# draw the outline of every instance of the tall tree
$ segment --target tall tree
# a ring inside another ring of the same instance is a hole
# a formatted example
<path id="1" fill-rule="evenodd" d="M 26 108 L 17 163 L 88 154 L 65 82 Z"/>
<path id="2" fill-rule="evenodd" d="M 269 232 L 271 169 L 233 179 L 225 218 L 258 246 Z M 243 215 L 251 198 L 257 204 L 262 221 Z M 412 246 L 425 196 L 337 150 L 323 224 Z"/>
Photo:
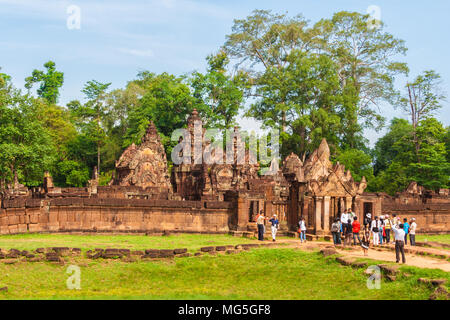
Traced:
<path id="1" fill-rule="evenodd" d="M 394 87 L 395 76 L 399 74 L 406 74 L 408 70 L 407 64 L 395 60 L 397 57 L 405 54 L 407 50 L 403 41 L 384 31 L 384 25 L 381 21 L 378 28 L 374 28 L 370 23 L 370 16 L 354 12 L 343 11 L 334 14 L 332 18 L 319 21 L 314 27 L 320 39 L 320 49 L 329 54 L 338 63 L 341 86 L 346 87 L 350 83 L 354 89 L 355 99 L 353 104 L 348 105 L 353 109 L 349 111 L 355 115 L 352 122 L 347 123 L 347 131 L 346 142 L 351 149 L 357 146 L 357 134 L 361 130 L 360 126 L 378 129 L 383 125 L 384 119 L 377 109 L 382 101 L 391 102 L 396 93 Z"/>
<path id="2" fill-rule="evenodd" d="M 198 72 L 194 72 L 189 79 L 189 83 L 193 90 L 193 97 L 197 100 L 196 107 L 207 112 L 206 116 L 209 126 L 227 129 L 235 124 L 235 119 L 244 101 L 244 95 L 243 90 L 245 86 L 246 79 L 246 75 L 240 72 L 234 77 L 227 74 L 226 68 L 229 62 L 227 55 L 224 51 L 220 51 L 217 55 L 211 55 L 207 57 L 208 67 L 206 74 L 202 74 Z"/>
<path id="3" fill-rule="evenodd" d="M 419 122 L 433 115 L 436 111 L 442 107 L 442 102 L 445 101 L 446 97 L 441 91 L 440 86 L 439 88 L 441 78 L 439 74 L 432 70 L 429 70 L 420 75 L 412 82 L 407 82 L 406 87 L 406 93 L 399 98 L 400 105 L 405 112 L 409 115 L 413 129 L 414 142 L 417 156 L 419 156 L 420 148 L 420 144 L 417 135 L 417 127 Z"/>
<path id="4" fill-rule="evenodd" d="M 88 101 L 84 105 L 77 101 L 73 101 L 68 104 L 69 109 L 77 119 L 79 125 L 96 142 L 97 148 L 97 166 L 98 172 L 101 172 L 101 148 L 104 143 L 106 137 L 105 130 L 105 119 L 107 118 L 109 111 L 108 105 L 105 103 L 106 99 L 106 92 L 111 83 L 101 83 L 95 80 L 91 80 L 86 83 L 82 91 L 85 95 Z"/>
<path id="5" fill-rule="evenodd" d="M 58 100 L 60 87 L 63 85 L 64 79 L 64 75 L 62 72 L 56 71 L 55 64 L 53 61 L 49 61 L 43 65 L 46 68 L 46 72 L 36 69 L 33 71 L 31 76 L 25 79 L 25 87 L 30 90 L 35 83 L 40 83 L 40 87 L 37 91 L 39 97 L 43 98 L 50 104 L 56 104 Z"/>

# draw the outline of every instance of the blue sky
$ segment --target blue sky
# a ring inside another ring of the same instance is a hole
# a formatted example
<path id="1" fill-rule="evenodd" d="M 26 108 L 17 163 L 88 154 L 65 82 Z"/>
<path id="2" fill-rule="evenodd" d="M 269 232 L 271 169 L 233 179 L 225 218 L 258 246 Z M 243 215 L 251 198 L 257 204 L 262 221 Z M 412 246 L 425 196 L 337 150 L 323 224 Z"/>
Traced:
<path id="1" fill-rule="evenodd" d="M 179 75 L 196 70 L 203 71 L 205 67 L 205 56 L 214 52 L 222 45 L 233 24 L 233 19 L 246 17 L 255 9 L 268 9 L 293 15 L 300 13 L 313 22 L 329 17 L 335 12 L 343 10 L 366 13 L 368 6 L 375 5 L 381 9 L 381 18 L 387 26 L 387 31 L 404 40 L 409 50 L 406 57 L 399 58 L 409 63 L 411 79 L 424 70 L 433 69 L 440 73 L 443 79 L 442 89 L 449 94 L 450 74 L 450 18 L 450 0 L 416 1 L 394 0 L 389 1 L 323 0 L 309 1 L 299 0 L 239 0 L 161 0 L 139 1 L 135 0 L 121 1 L 75 0 L 71 1 L 49 0 L 0 0 L 0 66 L 3 72 L 11 75 L 16 86 L 23 88 L 24 80 L 36 68 L 43 69 L 42 65 L 49 60 L 55 61 L 57 68 L 65 73 L 65 82 L 61 92 L 60 104 L 64 104 L 74 99 L 82 99 L 81 90 L 85 82 L 93 79 L 103 82 L 112 82 L 112 88 L 124 87 L 140 70 L 149 70 L 156 73 L 167 72 Z M 73 4 L 81 9 L 81 29 L 67 29 L 67 20 L 70 15 L 67 10 Z M 436 116 L 446 125 L 450 125 L 450 114 L 449 101 Z M 395 116 L 401 116 L 401 112 L 388 105 L 383 105 L 380 112 L 389 119 Z M 243 119 L 239 121 L 243 127 L 257 129 L 258 125 L 254 120 Z M 366 134 L 372 144 L 380 134 L 368 130 Z M 405 79 L 401 79 L 397 85 L 402 85 Z"/>

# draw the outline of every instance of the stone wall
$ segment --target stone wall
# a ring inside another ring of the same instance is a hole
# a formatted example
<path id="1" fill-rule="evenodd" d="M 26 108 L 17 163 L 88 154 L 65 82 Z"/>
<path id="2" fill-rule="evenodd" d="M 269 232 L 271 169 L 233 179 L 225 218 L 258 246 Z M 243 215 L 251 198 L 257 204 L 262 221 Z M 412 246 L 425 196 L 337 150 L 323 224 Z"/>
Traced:
<path id="1" fill-rule="evenodd" d="M 32 199 L 21 199 L 14 200 L 3 200 L 3 207 L 0 211 L 0 234 L 11 234 L 31 232 L 133 232 L 158 233 L 162 232 L 225 233 L 236 226 L 236 211 L 234 203 L 205 201 L 182 201 L 160 200 L 82 198 Z"/>
<path id="2" fill-rule="evenodd" d="M 411 218 L 416 218 L 417 228 L 418 233 L 438 234 L 450 232 L 450 203 L 438 203 L 422 204 L 414 203 L 410 204 L 398 203 L 390 201 L 383 201 L 382 206 L 382 210 L 383 214 L 388 214 L 392 217 L 394 213 L 402 219 L 407 218 L 409 222 Z"/>

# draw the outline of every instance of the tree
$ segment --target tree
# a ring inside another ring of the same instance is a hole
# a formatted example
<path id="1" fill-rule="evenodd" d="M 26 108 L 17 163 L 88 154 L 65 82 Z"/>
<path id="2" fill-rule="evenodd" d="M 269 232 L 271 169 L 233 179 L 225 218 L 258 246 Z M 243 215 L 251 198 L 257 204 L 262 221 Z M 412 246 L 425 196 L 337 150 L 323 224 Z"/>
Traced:
<path id="1" fill-rule="evenodd" d="M 206 111 L 206 116 L 209 126 L 218 128 L 227 129 L 235 125 L 235 119 L 244 101 L 243 89 L 245 86 L 245 75 L 240 72 L 235 77 L 229 76 L 226 72 L 226 67 L 229 62 L 227 55 L 224 51 L 220 51 L 217 55 L 211 55 L 207 57 L 208 65 L 207 74 L 202 74 L 198 72 L 194 72 L 189 80 L 189 84 L 193 89 L 193 97 L 197 100 L 196 105 L 197 109 Z"/>
<path id="2" fill-rule="evenodd" d="M 101 147 L 104 143 L 106 137 L 105 130 L 105 124 L 109 111 L 108 105 L 105 103 L 106 99 L 106 91 L 111 84 L 112 83 L 101 83 L 95 80 L 91 80 L 86 83 L 82 91 L 88 100 L 83 106 L 79 101 L 73 101 L 68 104 L 68 106 L 82 130 L 86 133 L 96 142 L 97 148 L 97 166 L 98 172 L 101 172 Z"/>
<path id="3" fill-rule="evenodd" d="M 340 83 L 344 89 L 350 84 L 354 89 L 355 100 L 348 106 L 352 109 L 348 111 L 354 114 L 353 121 L 347 125 L 347 131 L 346 142 L 349 147 L 355 147 L 357 142 L 357 133 L 361 131 L 360 124 L 364 127 L 379 129 L 383 126 L 384 119 L 376 109 L 381 101 L 391 102 L 395 97 L 394 81 L 397 74 L 407 74 L 408 69 L 406 64 L 394 60 L 397 56 L 405 54 L 407 50 L 403 40 L 397 39 L 390 34 L 383 31 L 384 24 L 380 22 L 380 28 L 371 28 L 370 23 L 370 16 L 354 12 L 343 11 L 334 14 L 332 18 L 319 21 L 314 27 L 321 41 L 317 41 L 321 49 L 328 54 L 335 60 L 339 67 Z"/>
<path id="4" fill-rule="evenodd" d="M 419 141 L 417 135 L 417 127 L 419 122 L 433 115 L 435 111 L 442 107 L 442 103 L 446 98 L 439 88 L 440 80 L 441 78 L 439 74 L 432 70 L 425 72 L 417 77 L 413 82 L 407 82 L 406 86 L 407 92 L 404 96 L 400 97 L 399 103 L 402 108 L 410 117 L 413 128 L 414 143 L 416 150 L 416 154 L 418 155 L 420 151 Z"/>
<path id="5" fill-rule="evenodd" d="M 394 118 L 391 122 L 388 132 L 376 142 L 373 152 L 374 160 L 374 174 L 377 175 L 382 171 L 386 170 L 395 159 L 399 153 L 411 151 L 408 143 L 395 144 L 398 142 L 405 142 L 411 140 L 413 129 L 410 123 L 406 119 Z M 399 146 L 409 146 L 406 148 L 399 148 Z"/>
<path id="6" fill-rule="evenodd" d="M 314 31 L 307 28 L 308 22 L 300 15 L 290 18 L 283 14 L 274 14 L 270 11 L 262 10 L 254 10 L 252 15 L 244 19 L 240 19 L 234 20 L 234 24 L 232 28 L 232 34 L 227 35 L 227 40 L 223 47 L 226 53 L 233 59 L 238 60 L 234 68 L 239 68 L 243 71 L 248 73 L 250 84 L 254 87 L 258 87 L 258 79 L 268 70 L 277 70 L 280 72 L 288 63 L 286 59 L 292 50 L 308 51 L 313 47 L 314 39 Z M 280 111 L 276 116 L 275 122 L 282 132 L 286 132 L 287 112 L 288 107 L 281 102 L 279 107 Z M 254 94 L 258 97 L 260 94 Z"/>
<path id="7" fill-rule="evenodd" d="M 34 83 L 40 83 L 40 87 L 37 91 L 39 97 L 43 98 L 50 104 L 56 104 L 59 96 L 59 88 L 63 85 L 64 79 L 64 73 L 56 71 L 55 64 L 53 61 L 49 61 L 43 65 L 47 70 L 46 74 L 44 71 L 34 69 L 32 76 L 25 78 L 25 88 L 31 89 Z"/>
<path id="8" fill-rule="evenodd" d="M 344 165 L 345 165 L 346 169 L 350 170 L 355 181 L 360 182 L 363 176 L 370 182 L 374 177 L 373 171 L 372 160 L 371 156 L 360 150 L 352 149 L 347 150 L 343 151 L 336 157 L 336 161 Z"/>
<path id="9" fill-rule="evenodd" d="M 171 153 L 171 149 L 176 143 L 170 141 L 173 130 L 183 128 L 186 124 L 186 118 L 192 111 L 195 105 L 195 101 L 191 94 L 190 89 L 183 81 L 183 78 L 164 73 L 158 75 L 145 71 L 138 74 L 138 78 L 132 82 L 141 87 L 145 91 L 139 101 L 137 107 L 129 111 L 127 125 L 127 132 L 125 136 L 123 147 L 126 147 L 133 143 L 139 144 L 141 138 L 144 134 L 148 126 L 150 119 L 154 122 L 161 136 L 161 141 L 165 147 L 167 155 Z M 208 113 L 204 110 L 198 110 L 203 115 Z"/>
<path id="10" fill-rule="evenodd" d="M 48 130 L 39 118 L 39 108 L 36 100 L 28 96 L 23 96 L 20 91 L 14 88 L 9 81 L 4 81 L 5 77 L 1 76 L 3 80 L 0 90 L 0 174 L 1 184 L 21 182 L 28 186 L 36 186 L 40 184 L 45 170 L 50 167 L 54 160 L 55 150 Z"/>

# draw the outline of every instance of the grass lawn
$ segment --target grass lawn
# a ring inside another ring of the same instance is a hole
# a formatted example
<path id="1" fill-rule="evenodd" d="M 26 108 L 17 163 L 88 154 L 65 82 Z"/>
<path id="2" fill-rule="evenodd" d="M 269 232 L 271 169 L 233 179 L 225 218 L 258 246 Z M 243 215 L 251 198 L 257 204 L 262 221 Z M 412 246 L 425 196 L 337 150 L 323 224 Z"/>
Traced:
<path id="1" fill-rule="evenodd" d="M 0 236 L 0 248 L 6 249 L 15 248 L 21 250 L 32 250 L 43 247 L 76 247 L 85 250 L 97 248 L 124 248 L 140 250 L 153 248 L 156 249 L 166 249 L 185 248 L 196 251 L 202 247 L 207 246 L 232 245 L 247 243 L 256 243 L 256 239 L 250 239 L 228 235 L 208 235 L 188 234 L 164 236 L 124 235 L 80 235 L 58 234 L 23 234 L 21 235 L 4 235 Z"/>
<path id="2" fill-rule="evenodd" d="M 420 235 L 416 235 L 416 241 L 423 242 L 427 241 L 431 241 L 445 243 L 450 244 L 450 234 L 440 235 L 426 235 L 418 234 Z"/>
<path id="3" fill-rule="evenodd" d="M 237 299 L 338 299 L 428 299 L 433 289 L 417 283 L 417 278 L 422 277 L 450 279 L 450 274 L 439 270 L 430 270 L 407 267 L 410 278 L 401 277 L 395 282 L 382 282 L 381 290 L 369 290 L 366 285 L 367 277 L 361 268 L 357 270 L 340 265 L 330 257 L 325 259 L 317 252 L 307 252 L 289 248 L 270 249 L 261 248 L 232 255 L 205 256 L 184 258 L 177 258 L 170 260 L 126 262 L 121 260 L 87 259 L 83 256 L 65 258 L 67 262 L 64 266 L 47 262 L 18 262 L 14 264 L 5 264 L 0 261 L 0 287 L 8 287 L 8 292 L 0 291 L 0 299 L 222 299 L 226 300 Z M 153 248 L 187 248 L 191 251 L 197 251 L 201 246 L 253 243 L 258 241 L 224 235 L 174 235 L 162 237 L 127 235 L 94 235 L 27 234 L 23 235 L 0 236 L 0 248 L 6 249 L 11 248 L 30 250 L 41 247 L 63 246 L 68 247 L 78 247 L 84 250 L 101 247 L 140 249 Z M 70 275 L 66 273 L 69 265 L 78 265 L 81 270 L 81 290 L 67 290 L 66 281 Z"/>

